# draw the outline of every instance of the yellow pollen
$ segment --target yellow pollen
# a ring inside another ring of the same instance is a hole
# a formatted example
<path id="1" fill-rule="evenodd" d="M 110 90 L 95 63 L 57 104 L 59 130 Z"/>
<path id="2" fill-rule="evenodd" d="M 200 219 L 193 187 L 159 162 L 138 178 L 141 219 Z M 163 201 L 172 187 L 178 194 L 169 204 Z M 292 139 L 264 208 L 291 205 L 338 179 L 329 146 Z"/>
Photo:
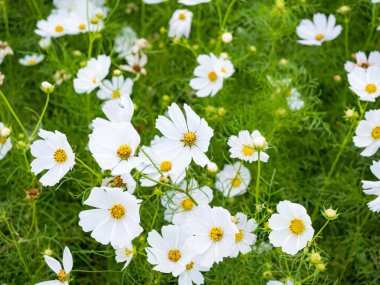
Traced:
<path id="1" fill-rule="evenodd" d="M 172 167 L 172 163 L 169 161 L 164 161 L 162 162 L 161 162 L 160 166 L 160 170 L 164 172 L 170 171 Z"/>
<path id="2" fill-rule="evenodd" d="M 249 146 L 245 146 L 245 144 L 242 149 L 242 151 L 244 155 L 248 156 L 252 155 L 254 151 L 253 147 Z"/>
<path id="3" fill-rule="evenodd" d="M 324 37 L 324 35 L 322 34 L 317 34 L 315 37 L 315 38 L 317 41 L 321 41 Z"/>
<path id="4" fill-rule="evenodd" d="M 376 126 L 371 132 L 371 135 L 373 139 L 380 139 L 380 126 Z"/>
<path id="5" fill-rule="evenodd" d="M 0 135 L 0 144 L 5 144 L 5 143 L 7 139 L 7 138 Z"/>
<path id="6" fill-rule="evenodd" d="M 121 176 L 116 176 L 113 181 L 114 186 L 118 188 L 122 188 L 126 186 L 125 185 L 123 179 L 122 180 Z"/>
<path id="7" fill-rule="evenodd" d="M 184 199 L 181 203 L 181 207 L 186 211 L 188 211 L 191 210 L 194 206 L 194 202 L 189 198 Z"/>
<path id="8" fill-rule="evenodd" d="M 62 33 L 64 31 L 64 27 L 60 25 L 57 25 L 55 28 L 55 32 L 60 33 Z"/>
<path id="9" fill-rule="evenodd" d="M 217 76 L 216 72 L 212 71 L 208 74 L 208 77 L 211 82 L 215 82 L 218 78 L 218 74 Z"/>
<path id="10" fill-rule="evenodd" d="M 78 25 L 78 27 L 80 30 L 84 30 L 86 27 L 87 26 L 83 23 L 82 23 Z"/>
<path id="11" fill-rule="evenodd" d="M 66 271 L 63 269 L 61 269 L 57 275 L 58 280 L 63 283 L 69 280 L 69 274 L 66 274 Z"/>
<path id="12" fill-rule="evenodd" d="M 33 65 L 36 64 L 37 60 L 36 62 L 36 59 L 29 59 L 28 62 L 29 65 Z"/>
<path id="13" fill-rule="evenodd" d="M 120 204 L 115 204 L 111 207 L 110 212 L 110 214 L 112 218 L 116 219 L 120 219 L 124 217 L 126 213 L 126 210 L 124 206 Z"/>
<path id="14" fill-rule="evenodd" d="M 239 233 L 235 234 L 235 242 L 237 243 L 241 241 L 242 241 L 242 240 L 244 236 L 244 234 L 242 230 L 239 230 Z"/>
<path id="15" fill-rule="evenodd" d="M 186 146 L 190 146 L 194 145 L 194 144 L 196 140 L 196 136 L 193 132 L 189 132 L 185 134 L 184 133 L 184 137 L 183 140 Z"/>
<path id="16" fill-rule="evenodd" d="M 240 186 L 242 182 L 242 180 L 238 177 L 231 179 L 231 183 L 232 187 L 233 187 L 235 188 Z"/>
<path id="17" fill-rule="evenodd" d="M 227 70 L 223 67 L 221 70 L 222 73 L 226 74 L 227 72 Z"/>
<path id="18" fill-rule="evenodd" d="M 302 234 L 305 230 L 305 226 L 303 221 L 299 219 L 295 218 L 296 219 L 292 219 L 290 222 L 289 228 L 292 234 L 297 236 Z"/>
<path id="19" fill-rule="evenodd" d="M 168 255 L 168 259 L 173 262 L 177 262 L 181 257 L 181 254 L 179 250 L 177 249 L 171 249 L 170 251 L 169 249 Z"/>
<path id="20" fill-rule="evenodd" d="M 65 150 L 60 148 L 58 149 L 54 152 L 54 158 L 57 163 L 63 163 L 67 161 L 67 154 Z"/>
<path id="21" fill-rule="evenodd" d="M 92 80 L 92 83 L 96 84 L 97 83 L 97 79 L 95 75 Z"/>
<path id="22" fill-rule="evenodd" d="M 370 94 L 374 93 L 378 90 L 377 89 L 376 85 L 372 84 L 368 84 L 365 88 L 366 92 Z"/>
<path id="23" fill-rule="evenodd" d="M 190 263 L 186 265 L 186 270 L 188 271 L 192 270 L 194 266 L 194 262 L 190 262 Z"/>
<path id="24" fill-rule="evenodd" d="M 117 151 L 117 155 L 122 159 L 127 160 L 130 156 L 132 151 L 130 147 L 126 144 L 121 146 L 120 146 L 118 150 Z"/>
<path id="25" fill-rule="evenodd" d="M 210 239 L 215 242 L 219 242 L 223 237 L 223 232 L 221 228 L 219 227 L 213 227 L 210 232 L 209 235 Z"/>
<path id="26" fill-rule="evenodd" d="M 120 98 L 121 94 L 120 90 L 116 89 L 118 90 L 114 90 L 112 96 L 113 100 L 114 99 Z"/>
<path id="27" fill-rule="evenodd" d="M 185 13 L 180 13 L 179 16 L 180 21 L 181 20 L 185 20 L 186 18 L 186 17 Z"/>
<path id="28" fill-rule="evenodd" d="M 132 251 L 127 248 L 126 247 L 125 252 L 126 257 L 129 257 L 132 252 Z"/>

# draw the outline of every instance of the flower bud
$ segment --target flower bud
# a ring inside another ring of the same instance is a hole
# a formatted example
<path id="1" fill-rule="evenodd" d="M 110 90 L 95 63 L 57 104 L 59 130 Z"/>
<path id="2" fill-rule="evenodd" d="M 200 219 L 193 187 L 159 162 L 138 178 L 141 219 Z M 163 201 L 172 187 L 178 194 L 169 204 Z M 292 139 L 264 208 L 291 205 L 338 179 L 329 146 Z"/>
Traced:
<path id="1" fill-rule="evenodd" d="M 51 38 L 47 37 L 48 38 L 43 38 L 39 41 L 39 45 L 42 49 L 46 49 L 50 47 L 51 45 Z"/>
<path id="2" fill-rule="evenodd" d="M 53 255 L 53 251 L 49 248 L 48 248 L 43 251 L 43 255 L 52 256 Z"/>
<path id="3" fill-rule="evenodd" d="M 90 23 L 93 24 L 98 24 L 100 20 L 97 16 L 93 16 L 90 20 Z"/>
<path id="4" fill-rule="evenodd" d="M 342 79 L 340 75 L 334 75 L 333 80 L 338 83 L 342 81 Z"/>
<path id="5" fill-rule="evenodd" d="M 250 46 L 250 48 L 249 48 L 251 52 L 255 53 L 257 50 L 256 46 L 252 46 L 254 45 Z"/>
<path id="6" fill-rule="evenodd" d="M 279 62 L 279 64 L 284 66 L 288 64 L 288 60 L 284 58 L 281 58 Z"/>
<path id="7" fill-rule="evenodd" d="M 338 215 L 337 210 L 331 209 L 333 208 L 329 208 L 324 210 L 323 215 L 327 220 L 333 220 L 337 219 Z"/>
<path id="8" fill-rule="evenodd" d="M 31 189 L 25 191 L 26 193 L 26 199 L 31 200 L 37 200 L 40 194 L 39 190 L 35 188 L 31 188 Z"/>
<path id="9" fill-rule="evenodd" d="M 222 34 L 222 38 L 221 36 L 223 42 L 226 43 L 230 43 L 233 39 L 233 37 L 231 33 L 227 32 L 226 32 Z"/>
<path id="10" fill-rule="evenodd" d="M 258 150 L 262 150 L 266 149 L 267 145 L 267 143 L 266 139 L 262 136 L 258 136 L 253 139 L 253 144 L 254 148 Z"/>
<path id="11" fill-rule="evenodd" d="M 121 70 L 117 69 L 116 68 L 113 72 L 113 76 L 119 77 L 119 75 L 120 77 L 122 73 Z"/>
<path id="12" fill-rule="evenodd" d="M 1 130 L 0 136 L 6 138 L 10 135 L 11 131 L 9 128 L 5 127 L 2 129 Z"/>
<path id="13" fill-rule="evenodd" d="M 337 11 L 338 13 L 345 14 L 351 11 L 351 8 L 349 6 L 345 5 L 342 6 L 337 9 Z"/>
<path id="14" fill-rule="evenodd" d="M 73 55 L 76 57 L 78 57 L 82 56 L 82 52 L 78 50 L 74 50 L 76 51 L 73 51 Z"/>
<path id="15" fill-rule="evenodd" d="M 217 110 L 219 116 L 222 117 L 226 114 L 226 112 L 225 108 L 221 107 Z"/>
<path id="16" fill-rule="evenodd" d="M 315 252 L 314 252 L 310 254 L 310 261 L 314 264 L 319 264 L 321 261 L 321 257 L 319 253 Z"/>
<path id="17" fill-rule="evenodd" d="M 47 94 L 49 94 L 53 92 L 55 87 L 54 86 L 54 85 L 46 81 L 45 81 L 43 82 L 42 82 L 40 87 L 43 92 Z"/>
<path id="18" fill-rule="evenodd" d="M 322 263 L 320 263 L 316 265 L 316 267 L 319 271 L 324 272 L 326 269 L 326 264 Z"/>
<path id="19" fill-rule="evenodd" d="M 208 172 L 213 173 L 217 173 L 219 169 L 218 168 L 217 164 L 213 162 L 210 162 L 207 166 L 207 168 Z"/>
<path id="20" fill-rule="evenodd" d="M 228 59 L 229 55 L 225 52 L 224 52 L 220 54 L 220 58 L 225 60 Z"/>

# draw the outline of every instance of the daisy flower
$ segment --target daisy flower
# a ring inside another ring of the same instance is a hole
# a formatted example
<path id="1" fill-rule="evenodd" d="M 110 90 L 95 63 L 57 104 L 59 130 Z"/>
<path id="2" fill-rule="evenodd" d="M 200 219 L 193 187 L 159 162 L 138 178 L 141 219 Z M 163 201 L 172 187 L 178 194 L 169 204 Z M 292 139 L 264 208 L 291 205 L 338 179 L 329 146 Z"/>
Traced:
<path id="1" fill-rule="evenodd" d="M 62 13 L 55 14 L 51 14 L 46 20 L 41 20 L 37 22 L 37 29 L 35 29 L 35 33 L 40 36 L 46 38 L 55 38 L 63 36 L 69 33 L 68 26 L 68 15 L 65 13 L 60 12 Z"/>
<path id="2" fill-rule="evenodd" d="M 290 202 L 291 201 L 280 201 L 277 206 L 277 213 L 273 214 L 269 219 L 269 227 L 272 231 L 269 235 L 270 242 L 276 247 L 281 247 L 283 252 L 293 255 L 306 246 L 308 242 L 312 240 L 314 234 L 314 230 L 311 224 L 311 220 L 306 210 L 302 205 Z"/>
<path id="3" fill-rule="evenodd" d="M 205 153 L 208 149 L 211 137 L 213 136 L 213 129 L 209 127 L 207 122 L 203 119 L 201 119 L 186 103 L 184 107 L 186 118 L 176 103 L 174 103 L 168 107 L 168 114 L 169 118 L 165 116 L 159 116 L 156 122 L 156 128 L 168 139 L 156 146 L 158 147 L 161 153 L 170 153 L 183 163 L 186 168 L 192 160 L 202 167 L 209 163 L 209 160 Z"/>
<path id="4" fill-rule="evenodd" d="M 360 100 L 365 101 L 375 102 L 376 98 L 380 96 L 380 66 L 371 66 L 366 69 L 359 67 L 355 68 L 353 71 L 348 74 L 348 80 L 350 85 L 350 89 L 357 95 L 358 95 Z"/>
<path id="5" fill-rule="evenodd" d="M 10 134 L 10 129 L 4 126 L 4 125 L 1 121 L 0 124 L 0 160 L 4 158 L 8 152 L 12 149 L 12 144 Z"/>
<path id="6" fill-rule="evenodd" d="M 233 249 L 229 257 L 237 257 L 239 253 L 246 254 L 252 250 L 252 246 L 256 241 L 256 235 L 251 233 L 257 229 L 257 222 L 253 219 L 248 219 L 245 214 L 239 212 L 235 215 L 236 223 L 239 233 L 235 234 L 235 244 Z"/>
<path id="7" fill-rule="evenodd" d="M 144 68 L 148 61 L 147 55 L 143 54 L 136 53 L 134 54 L 130 54 L 126 56 L 126 58 L 127 64 L 119 66 L 121 67 L 119 68 L 128 72 L 133 73 L 139 76 L 141 74 L 146 75 L 147 73 L 146 69 Z"/>
<path id="8" fill-rule="evenodd" d="M 186 270 L 182 273 L 179 276 L 178 281 L 178 285 L 192 285 L 193 283 L 198 285 L 203 284 L 204 284 L 204 278 L 201 272 L 201 271 L 205 272 L 210 270 L 210 268 L 200 266 L 197 261 L 191 261 L 190 263 L 186 265 Z"/>
<path id="9" fill-rule="evenodd" d="M 362 184 L 363 190 L 366 195 L 377 195 L 376 199 L 368 203 L 368 206 L 371 211 L 376 212 L 380 212 L 380 181 L 372 181 L 362 180 Z M 370 166 L 371 171 L 376 177 L 376 178 L 380 180 L 380 161 L 373 161 L 371 168 Z"/>
<path id="10" fill-rule="evenodd" d="M 228 144 L 230 147 L 231 158 L 238 158 L 242 160 L 252 162 L 257 161 L 259 157 L 260 152 L 260 161 L 267 162 L 270 156 L 263 151 L 268 147 L 265 139 L 258 130 L 253 131 L 251 134 L 246 130 L 239 132 L 238 136 L 231 136 L 228 141 Z"/>
<path id="11" fill-rule="evenodd" d="M 219 61 L 220 61 L 221 73 L 223 77 L 223 78 L 227 78 L 231 77 L 235 70 L 234 71 L 234 67 L 231 61 L 227 59 L 220 58 Z"/>
<path id="12" fill-rule="evenodd" d="M 127 173 L 122 175 L 106 178 L 102 180 L 102 186 L 106 187 L 126 189 L 129 193 L 133 194 L 137 184 L 136 182 L 130 173 Z"/>
<path id="13" fill-rule="evenodd" d="M 44 256 L 45 261 L 51 270 L 56 274 L 57 274 L 57 280 L 54 280 L 37 283 L 36 285 L 68 285 L 69 283 L 70 277 L 70 273 L 72 269 L 73 265 L 73 260 L 72 255 L 67 245 L 64 249 L 62 262 L 63 264 L 63 268 L 59 261 L 49 256 L 45 255 Z"/>
<path id="14" fill-rule="evenodd" d="M 306 45 L 315 45 L 320 46 L 323 42 L 332 40 L 339 36 L 342 30 L 342 25 L 335 26 L 336 20 L 335 16 L 330 14 L 327 19 L 326 15 L 319 13 L 313 15 L 313 21 L 307 19 L 303 19 L 297 28 L 297 33 L 301 40 L 298 40 L 298 43 Z"/>
<path id="15" fill-rule="evenodd" d="M 169 23 L 169 31 L 168 36 L 172 38 L 176 37 L 179 38 L 183 36 L 187 38 L 189 38 L 190 33 L 191 29 L 191 25 L 193 16 L 192 12 L 186 9 L 179 9 L 181 10 L 176 10 L 172 16 Z"/>
<path id="16" fill-rule="evenodd" d="M 100 86 L 103 79 L 108 75 L 110 66 L 111 64 L 111 60 L 109 56 L 103 55 L 99 55 L 97 59 L 93 58 L 87 63 L 86 67 L 79 69 L 77 76 L 74 80 L 74 86 L 75 92 L 79 94 L 86 93 L 91 93 L 95 89 Z"/>
<path id="17" fill-rule="evenodd" d="M 4 58 L 8 55 L 13 55 L 13 51 L 9 44 L 6 42 L 0 41 L 0 65 L 3 62 Z"/>
<path id="18" fill-rule="evenodd" d="M 165 213 L 165 220 L 174 224 L 180 225 L 185 223 L 186 219 L 193 214 L 197 207 L 204 204 L 209 204 L 213 199 L 213 193 L 211 189 L 207 186 L 199 187 L 198 182 L 194 179 L 192 179 L 188 182 L 184 181 L 178 186 L 182 189 L 188 193 L 189 195 L 185 193 L 176 191 L 168 191 L 161 197 L 161 201 L 162 205 L 166 208 Z M 199 205 L 197 206 L 194 202 L 195 201 Z M 188 196 L 190 195 L 192 199 Z"/>
<path id="19" fill-rule="evenodd" d="M 148 258 L 147 259 L 150 264 L 155 265 L 154 270 L 165 273 L 172 273 L 173 276 L 176 277 L 185 271 L 187 266 L 192 260 L 193 255 L 189 248 L 185 243 L 188 236 L 180 226 L 176 225 L 168 225 L 161 228 L 162 236 L 154 230 L 149 233 L 147 240 L 150 247 L 146 248 Z"/>
<path id="20" fill-rule="evenodd" d="M 115 248 L 115 259 L 117 263 L 126 262 L 121 270 L 123 270 L 128 266 L 132 259 L 134 254 L 133 251 L 134 251 L 133 248 L 132 244 L 129 244 L 129 245 L 122 247 Z"/>
<path id="21" fill-rule="evenodd" d="M 140 225 L 140 216 L 139 212 L 141 200 L 137 199 L 133 195 L 120 188 L 96 187 L 91 190 L 91 192 L 84 204 L 90 206 L 97 208 L 80 212 L 79 217 L 79 224 L 85 232 L 92 232 L 91 235 L 95 240 L 102 244 L 106 245 L 109 243 L 114 247 L 122 247 L 129 246 L 132 240 L 138 236 L 143 232 L 143 228 Z"/>
<path id="22" fill-rule="evenodd" d="M 236 164 L 230 165 L 225 165 L 222 171 L 218 172 L 216 176 L 215 188 L 222 192 L 225 197 L 232 197 L 246 193 L 248 185 L 250 184 L 251 179 L 251 175 L 248 169 L 243 165 L 239 162 L 234 163 Z"/>
<path id="23" fill-rule="evenodd" d="M 207 267 L 211 267 L 215 261 L 217 263 L 223 260 L 223 258 L 229 256 L 235 244 L 235 236 L 239 231 L 232 219 L 231 214 L 225 209 L 221 207 L 215 207 L 211 208 L 208 204 L 203 204 L 198 207 L 191 216 L 189 216 L 185 224 L 185 228 L 190 229 L 193 236 L 188 238 L 187 243 L 195 255 L 199 255 L 198 259 L 200 266 Z"/>
<path id="24" fill-rule="evenodd" d="M 116 123 L 111 122 L 107 124 L 95 127 L 92 134 L 90 135 L 89 146 L 90 151 L 102 170 L 112 170 L 112 175 L 118 175 L 128 173 L 142 162 L 142 159 L 135 156 L 137 148 L 140 143 L 140 136 L 129 122 Z"/>
<path id="25" fill-rule="evenodd" d="M 97 93 L 98 98 L 104 100 L 116 99 L 119 100 L 124 97 L 130 97 L 132 93 L 133 84 L 133 80 L 129 78 L 125 78 L 125 80 L 123 76 L 113 76 L 112 81 L 108 80 L 104 80 L 99 87 L 100 87 Z"/>
<path id="26" fill-rule="evenodd" d="M 212 1 L 210 0 L 178 0 L 178 3 L 190 6 L 197 5 L 203 3 L 208 3 Z"/>
<path id="27" fill-rule="evenodd" d="M 348 72 L 352 72 L 355 68 L 356 67 L 360 67 L 366 69 L 371 66 L 376 66 L 380 67 L 380 53 L 377 51 L 371 51 L 367 59 L 367 57 L 365 53 L 361 51 L 360 51 L 355 54 L 354 58 L 356 59 L 356 63 L 355 63 L 351 61 L 347 61 L 344 66 L 345 70 Z"/>
<path id="28" fill-rule="evenodd" d="M 44 170 L 48 170 L 39 180 L 43 186 L 52 186 L 58 183 L 68 171 L 72 169 L 75 164 L 75 156 L 67 140 L 66 135 L 57 131 L 53 132 L 47 131 L 41 129 L 38 136 L 42 138 L 36 141 L 30 146 L 31 153 L 35 158 L 31 164 L 31 170 L 36 176 Z"/>
<path id="29" fill-rule="evenodd" d="M 367 157 L 371 156 L 376 153 L 380 146 L 380 110 L 370 110 L 365 113 L 365 120 L 360 121 L 357 127 L 356 131 L 356 135 L 353 139 L 355 146 L 361 148 L 366 148 L 360 154 Z"/>
<path id="30" fill-rule="evenodd" d="M 20 64 L 26 66 L 33 66 L 38 64 L 44 60 L 44 55 L 32 54 L 31 55 L 27 55 L 23 58 L 20 58 L 19 61 Z"/>
<path id="31" fill-rule="evenodd" d="M 222 62 L 215 55 L 211 53 L 210 56 L 206 55 L 202 55 L 198 56 L 197 60 L 199 64 L 194 71 L 195 78 L 190 81 L 190 85 L 193 89 L 197 91 L 196 94 L 199 97 L 214 96 L 223 86 L 223 79 L 225 75 L 222 71 Z"/>

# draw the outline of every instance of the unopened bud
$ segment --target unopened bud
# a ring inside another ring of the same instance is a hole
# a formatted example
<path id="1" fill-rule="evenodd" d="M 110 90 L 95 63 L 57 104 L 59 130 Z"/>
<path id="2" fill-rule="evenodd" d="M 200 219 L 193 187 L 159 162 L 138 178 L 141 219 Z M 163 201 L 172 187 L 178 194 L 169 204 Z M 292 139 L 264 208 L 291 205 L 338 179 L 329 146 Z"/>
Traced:
<path id="1" fill-rule="evenodd" d="M 48 94 L 52 93 L 54 90 L 54 85 L 46 81 L 45 81 L 43 82 L 42 82 L 40 87 L 42 91 Z"/>
<path id="2" fill-rule="evenodd" d="M 6 138 L 10 135 L 11 131 L 9 128 L 5 127 L 2 129 L 1 130 L 1 134 L 0 132 L 1 137 L 2 137 Z"/>
<path id="3" fill-rule="evenodd" d="M 222 41 L 225 43 L 230 43 L 233 39 L 233 37 L 231 33 L 227 32 L 226 32 L 222 34 Z"/>
<path id="4" fill-rule="evenodd" d="M 210 162 L 207 166 L 207 168 L 208 172 L 213 173 L 217 173 L 219 169 L 216 163 L 212 162 Z"/>

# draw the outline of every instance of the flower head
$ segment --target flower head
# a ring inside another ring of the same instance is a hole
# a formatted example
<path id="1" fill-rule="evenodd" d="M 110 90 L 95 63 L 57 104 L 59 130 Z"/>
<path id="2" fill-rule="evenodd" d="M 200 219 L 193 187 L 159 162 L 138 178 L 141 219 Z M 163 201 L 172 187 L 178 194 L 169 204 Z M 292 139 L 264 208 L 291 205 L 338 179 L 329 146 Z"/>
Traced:
<path id="1" fill-rule="evenodd" d="M 20 58 L 19 61 L 20 64 L 26 66 L 33 66 L 38 64 L 44 60 L 44 55 L 32 54 L 31 55 L 27 55 L 23 58 Z"/>
<path id="2" fill-rule="evenodd" d="M 215 188 L 222 192 L 225 197 L 232 197 L 246 193 L 249 184 L 251 180 L 251 175 L 248 169 L 239 162 L 234 163 L 236 164 L 230 165 L 225 165 L 222 171 L 219 172 L 216 176 Z"/>
<path id="3" fill-rule="evenodd" d="M 362 183 L 363 190 L 366 195 L 376 195 L 376 198 L 372 201 L 368 203 L 368 206 L 371 211 L 376 212 L 380 212 L 380 181 L 371 181 L 363 180 Z M 380 180 L 380 161 L 373 161 L 371 168 L 370 166 L 371 171 L 376 177 L 376 178 Z"/>
<path id="4" fill-rule="evenodd" d="M 258 130 L 253 131 L 251 134 L 246 130 L 239 132 L 238 136 L 231 136 L 228 141 L 228 144 L 230 147 L 231 158 L 238 158 L 247 161 L 251 162 L 259 160 L 259 152 L 260 154 L 260 161 L 267 162 L 270 156 L 263 151 L 267 149 L 267 143 L 265 139 Z"/>
<path id="5" fill-rule="evenodd" d="M 370 110 L 365 113 L 365 119 L 359 122 L 356 131 L 356 135 L 353 139 L 355 146 L 361 148 L 365 148 L 361 153 L 362 156 L 368 157 L 374 155 L 380 147 L 380 110 Z"/>
<path id="6" fill-rule="evenodd" d="M 192 12 L 186 9 L 181 9 L 175 11 L 170 20 L 169 25 L 170 26 L 168 35 L 172 38 L 175 37 L 179 38 L 183 36 L 187 38 L 189 37 L 191 29 L 191 25 L 193 16 Z"/>
<path id="7" fill-rule="evenodd" d="M 358 95 L 360 100 L 364 101 L 375 102 L 376 98 L 380 96 L 380 66 L 371 66 L 366 69 L 359 67 L 354 68 L 354 70 L 348 74 L 348 78 L 350 85 L 350 89 L 357 95 Z"/>

